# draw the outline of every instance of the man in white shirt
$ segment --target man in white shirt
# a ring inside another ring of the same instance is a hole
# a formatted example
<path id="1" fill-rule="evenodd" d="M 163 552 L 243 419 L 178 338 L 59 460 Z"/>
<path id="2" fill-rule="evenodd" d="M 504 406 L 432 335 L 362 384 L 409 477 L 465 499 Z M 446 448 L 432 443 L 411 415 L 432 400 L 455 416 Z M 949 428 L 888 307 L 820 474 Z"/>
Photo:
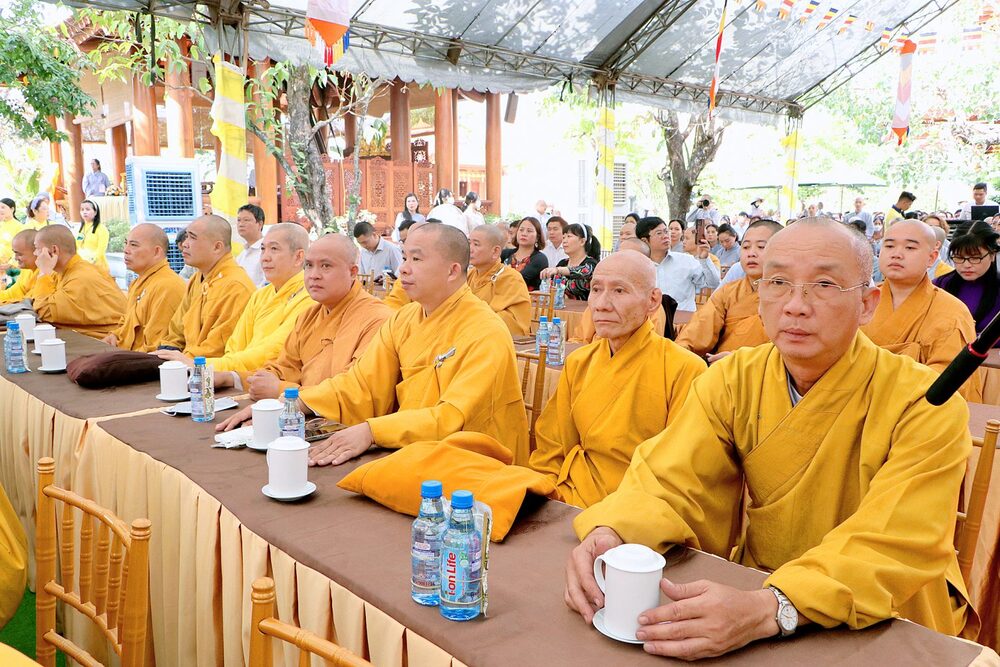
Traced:
<path id="1" fill-rule="evenodd" d="M 377 282 L 381 279 L 384 271 L 388 270 L 397 275 L 399 267 L 402 263 L 401 251 L 399 247 L 378 235 L 372 225 L 366 222 L 359 222 L 354 225 L 353 235 L 361 248 L 359 255 L 359 274 L 372 274 Z"/>
<path id="2" fill-rule="evenodd" d="M 848 221 L 857 218 L 861 220 L 865 223 L 865 232 L 868 239 L 872 238 L 875 228 L 873 215 L 869 212 L 864 210 L 865 202 L 864 198 L 859 196 L 854 200 L 854 212 L 847 216 Z"/>
<path id="3" fill-rule="evenodd" d="M 536 202 L 535 207 L 536 213 L 534 217 L 536 217 L 543 228 L 547 226 L 548 221 L 552 216 L 550 207 L 544 199 L 541 199 Z M 554 266 L 551 263 L 550 266 Z"/>
<path id="4" fill-rule="evenodd" d="M 975 183 L 973 190 L 973 201 L 963 203 L 960 214 L 960 220 L 972 220 L 972 207 L 977 206 L 992 205 L 996 203 L 987 199 L 987 190 L 988 186 L 985 182 Z"/>
<path id="5" fill-rule="evenodd" d="M 708 196 L 700 196 L 696 202 L 695 208 L 687 215 L 686 220 L 689 224 L 703 219 L 708 220 L 717 225 L 720 223 L 720 212 L 714 206 Z"/>
<path id="6" fill-rule="evenodd" d="M 563 237 L 568 227 L 568 223 L 560 216 L 551 216 L 546 223 L 544 223 L 547 235 L 547 243 L 541 251 L 548 260 L 548 267 L 553 268 L 557 266 L 560 261 L 568 258 L 567 254 L 562 248 Z"/>
<path id="7" fill-rule="evenodd" d="M 105 196 L 107 188 L 111 186 L 111 182 L 108 176 L 101 170 L 100 160 L 94 159 L 91 162 L 92 171 L 83 178 L 82 185 L 83 191 L 86 197 L 99 196 Z"/>
<path id="8" fill-rule="evenodd" d="M 636 228 L 636 236 L 646 242 L 650 248 L 650 258 L 656 264 L 657 286 L 663 293 L 668 294 L 678 303 L 678 310 L 692 311 L 696 310 L 695 297 L 697 291 L 705 287 L 716 288 L 720 283 L 720 270 L 709 258 L 709 248 L 704 241 L 698 248 L 698 258 L 685 253 L 670 253 L 670 238 L 666 223 L 659 217 L 648 217 L 640 220 Z"/>
<path id="9" fill-rule="evenodd" d="M 244 242 L 244 250 L 236 257 L 236 261 L 246 272 L 255 286 L 260 287 L 266 283 L 266 278 L 260 263 L 262 250 L 263 228 L 265 220 L 265 213 L 261 207 L 251 204 L 246 204 L 238 209 L 236 231 Z"/>

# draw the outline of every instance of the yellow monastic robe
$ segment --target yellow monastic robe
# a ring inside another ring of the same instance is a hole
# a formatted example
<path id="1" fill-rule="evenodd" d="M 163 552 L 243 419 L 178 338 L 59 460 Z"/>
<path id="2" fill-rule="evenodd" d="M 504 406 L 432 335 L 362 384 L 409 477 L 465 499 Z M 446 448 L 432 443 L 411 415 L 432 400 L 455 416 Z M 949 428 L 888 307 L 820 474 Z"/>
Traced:
<path id="1" fill-rule="evenodd" d="M 5 289 L 0 291 L 0 304 L 14 303 L 27 298 L 32 299 L 35 295 L 35 289 L 37 285 L 37 272 L 27 269 L 21 269 L 20 273 L 17 277 L 14 283 Z"/>
<path id="2" fill-rule="evenodd" d="M 165 258 L 144 272 L 133 282 L 128 291 L 126 309 L 114 333 L 118 341 L 118 347 L 127 350 L 149 352 L 156 350 L 159 342 L 167 333 L 171 318 L 185 296 L 185 283 L 169 266 Z"/>
<path id="3" fill-rule="evenodd" d="M 697 309 L 678 336 L 676 343 L 700 356 L 735 350 L 741 347 L 753 347 L 769 341 L 759 316 L 759 297 L 749 278 L 745 277 L 721 287 L 714 292 L 705 305 Z"/>
<path id="4" fill-rule="evenodd" d="M 315 385 L 346 370 L 356 362 L 384 322 L 392 315 L 393 311 L 378 299 L 367 293 L 356 280 L 347 295 L 332 309 L 317 303 L 300 314 L 276 360 L 270 361 L 260 368 L 275 374 L 280 381 L 280 391 L 292 387 Z M 250 372 L 238 372 L 245 387 Z"/>
<path id="5" fill-rule="evenodd" d="M 612 356 L 608 340 L 601 339 L 572 353 L 567 359 L 556 390 L 536 423 L 537 448 L 530 456 L 530 467 L 553 478 L 563 502 L 587 508 L 616 489 L 630 462 L 637 444 L 659 433 L 679 415 L 693 380 L 707 369 L 705 362 L 654 331 L 648 319 L 632 335 L 624 346 Z"/>
<path id="6" fill-rule="evenodd" d="M 83 223 L 81 229 L 76 235 L 78 254 L 85 260 L 96 265 L 104 270 L 109 271 L 108 264 L 106 258 L 106 253 L 110 238 L 109 230 L 105 224 L 98 224 L 96 231 L 92 231 L 93 223 Z"/>
<path id="7" fill-rule="evenodd" d="M 3 628 L 16 612 L 25 590 L 28 572 L 28 549 L 27 538 L 23 527 L 2 486 L 0 486 L 0 628 Z"/>
<path id="8" fill-rule="evenodd" d="M 217 371 L 254 371 L 269 361 L 277 358 L 299 315 L 313 303 L 304 285 L 304 276 L 301 271 L 290 278 L 277 290 L 271 285 L 264 285 L 253 293 L 226 344 L 224 355 L 206 360 Z"/>
<path id="9" fill-rule="evenodd" d="M 384 324 L 356 364 L 346 372 L 300 392 L 300 399 L 320 416 L 351 425 L 367 420 L 378 446 L 396 448 L 418 441 L 436 441 L 458 431 L 471 431 L 490 435 L 513 452 L 515 464 L 528 465 L 528 428 L 511 335 L 502 321 L 485 302 L 474 296 L 464 284 L 428 317 L 418 302 L 399 310 Z"/>
<path id="10" fill-rule="evenodd" d="M 55 272 L 38 278 L 34 291 L 33 306 L 40 320 L 99 339 L 114 331 L 126 306 L 125 295 L 108 273 L 74 255 L 70 259 L 62 273 Z"/>
<path id="11" fill-rule="evenodd" d="M 499 315 L 513 336 L 522 336 L 530 333 L 531 311 L 531 303 L 526 284 L 519 272 L 510 267 L 497 262 L 482 274 L 474 267 L 470 267 L 467 277 L 467 283 L 473 294 L 489 304 L 492 310 Z"/>
<path id="12" fill-rule="evenodd" d="M 935 279 L 954 271 L 954 268 L 942 261 L 937 264 L 934 271 L 934 277 Z"/>
<path id="13" fill-rule="evenodd" d="M 0 265 L 8 265 L 14 263 L 14 259 L 12 245 L 13 237 L 17 235 L 21 230 L 27 229 L 21 222 L 13 218 L 0 223 Z"/>
<path id="14" fill-rule="evenodd" d="M 974 636 L 978 625 L 960 573 L 953 544 L 958 496 L 971 446 L 966 402 L 954 397 L 941 407 L 933 407 L 922 398 L 937 374 L 907 358 L 879 348 L 859 332 L 848 350 L 793 407 L 784 363 L 773 343 L 739 350 L 695 380 L 682 412 L 664 432 L 639 445 L 618 490 L 577 517 L 573 525 L 580 538 L 599 526 L 610 526 L 627 542 L 641 543 L 662 552 L 672 544 L 685 544 L 772 573 L 765 583 L 781 589 L 804 617 L 827 628 L 840 624 L 859 629 L 891 617 L 904 617 L 944 633 Z M 749 499 L 742 541 L 740 519 L 745 482 Z"/>
<path id="15" fill-rule="evenodd" d="M 874 343 L 894 353 L 906 355 L 939 373 L 943 371 L 959 352 L 976 338 L 975 323 L 966 305 L 954 296 L 935 286 L 925 277 L 898 309 L 894 309 L 891 289 L 888 280 L 880 284 L 881 298 L 872 320 L 861 329 Z M 970 402 L 982 403 L 983 377 L 980 369 L 961 388 L 960 393 Z"/>
<path id="16" fill-rule="evenodd" d="M 570 342 L 581 343 L 590 343 L 601 338 L 596 336 L 596 331 L 591 310 L 589 306 L 583 311 L 579 325 L 575 327 L 574 336 L 569 339 Z M 666 325 L 666 314 L 661 305 L 649 316 L 648 320 L 652 325 L 654 331 L 663 338 Z"/>
<path id="17" fill-rule="evenodd" d="M 413 303 L 403 288 L 401 280 L 396 280 L 393 285 L 389 293 L 384 297 L 383 302 L 393 310 L 398 311 L 404 306 Z"/>
<path id="18" fill-rule="evenodd" d="M 170 322 L 167 335 L 159 342 L 160 346 L 175 347 L 188 356 L 218 356 L 224 354 L 226 342 L 232 333 L 251 295 L 257 289 L 244 270 L 236 263 L 231 254 L 225 254 L 208 273 L 207 279 L 199 270 L 189 279 L 185 296 Z"/>

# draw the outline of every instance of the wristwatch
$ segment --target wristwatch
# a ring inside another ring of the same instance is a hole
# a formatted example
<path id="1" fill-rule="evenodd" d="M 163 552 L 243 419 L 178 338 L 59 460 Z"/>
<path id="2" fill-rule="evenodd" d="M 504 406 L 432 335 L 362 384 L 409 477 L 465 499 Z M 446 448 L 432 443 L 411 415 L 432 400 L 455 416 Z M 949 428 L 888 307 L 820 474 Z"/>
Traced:
<path id="1" fill-rule="evenodd" d="M 775 618 L 782 638 L 787 637 L 793 634 L 797 628 L 799 617 L 796 608 L 783 592 L 774 586 L 768 586 L 768 589 L 777 597 L 778 606 Z"/>

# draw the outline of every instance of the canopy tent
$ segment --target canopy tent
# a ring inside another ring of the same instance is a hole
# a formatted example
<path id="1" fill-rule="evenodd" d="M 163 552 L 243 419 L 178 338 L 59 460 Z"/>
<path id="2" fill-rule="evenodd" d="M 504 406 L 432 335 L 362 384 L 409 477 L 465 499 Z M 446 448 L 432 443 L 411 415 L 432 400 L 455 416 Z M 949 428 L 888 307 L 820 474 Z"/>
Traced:
<path id="1" fill-rule="evenodd" d="M 817 173 L 806 172 L 797 178 L 797 187 L 828 187 L 839 188 L 840 196 L 839 211 L 844 212 L 844 188 L 888 187 L 886 183 L 876 176 L 842 165 L 837 165 L 828 170 Z M 733 189 L 740 190 L 776 190 L 780 200 L 780 190 L 787 184 L 783 181 L 739 186 Z"/>
<path id="2" fill-rule="evenodd" d="M 687 111 L 707 108 L 714 63 L 714 39 L 724 0 L 352 0 L 351 48 L 335 68 L 437 87 L 473 89 L 483 92 L 526 92 L 562 82 L 614 91 L 616 99 Z M 767 120 L 779 115 L 796 117 L 888 52 L 878 47 L 883 28 L 896 35 L 912 35 L 959 0 L 857 0 L 834 3 L 840 10 L 832 20 L 819 27 L 831 3 L 823 0 L 800 22 L 810 2 L 794 2 L 788 20 L 777 19 L 780 0 L 730 1 L 720 73 L 717 103 L 720 115 L 743 120 Z M 70 0 L 69 5 L 147 12 L 159 16 L 204 22 L 223 32 L 223 44 L 241 44 L 232 33 L 241 25 L 248 31 L 247 49 L 252 58 L 319 59 L 304 38 L 305 0 L 209 0 L 197 3 L 191 0 Z"/>

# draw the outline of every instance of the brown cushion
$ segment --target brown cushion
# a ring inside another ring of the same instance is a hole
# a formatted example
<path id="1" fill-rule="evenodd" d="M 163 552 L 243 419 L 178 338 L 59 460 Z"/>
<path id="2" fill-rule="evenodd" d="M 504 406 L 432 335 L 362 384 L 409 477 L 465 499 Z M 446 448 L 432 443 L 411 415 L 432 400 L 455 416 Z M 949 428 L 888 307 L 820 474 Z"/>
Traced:
<path id="1" fill-rule="evenodd" d="M 160 358 L 146 353 L 120 350 L 82 356 L 71 361 L 67 366 L 68 377 L 82 387 L 94 389 L 141 383 L 158 380 L 159 376 L 158 366 L 163 362 Z"/>

